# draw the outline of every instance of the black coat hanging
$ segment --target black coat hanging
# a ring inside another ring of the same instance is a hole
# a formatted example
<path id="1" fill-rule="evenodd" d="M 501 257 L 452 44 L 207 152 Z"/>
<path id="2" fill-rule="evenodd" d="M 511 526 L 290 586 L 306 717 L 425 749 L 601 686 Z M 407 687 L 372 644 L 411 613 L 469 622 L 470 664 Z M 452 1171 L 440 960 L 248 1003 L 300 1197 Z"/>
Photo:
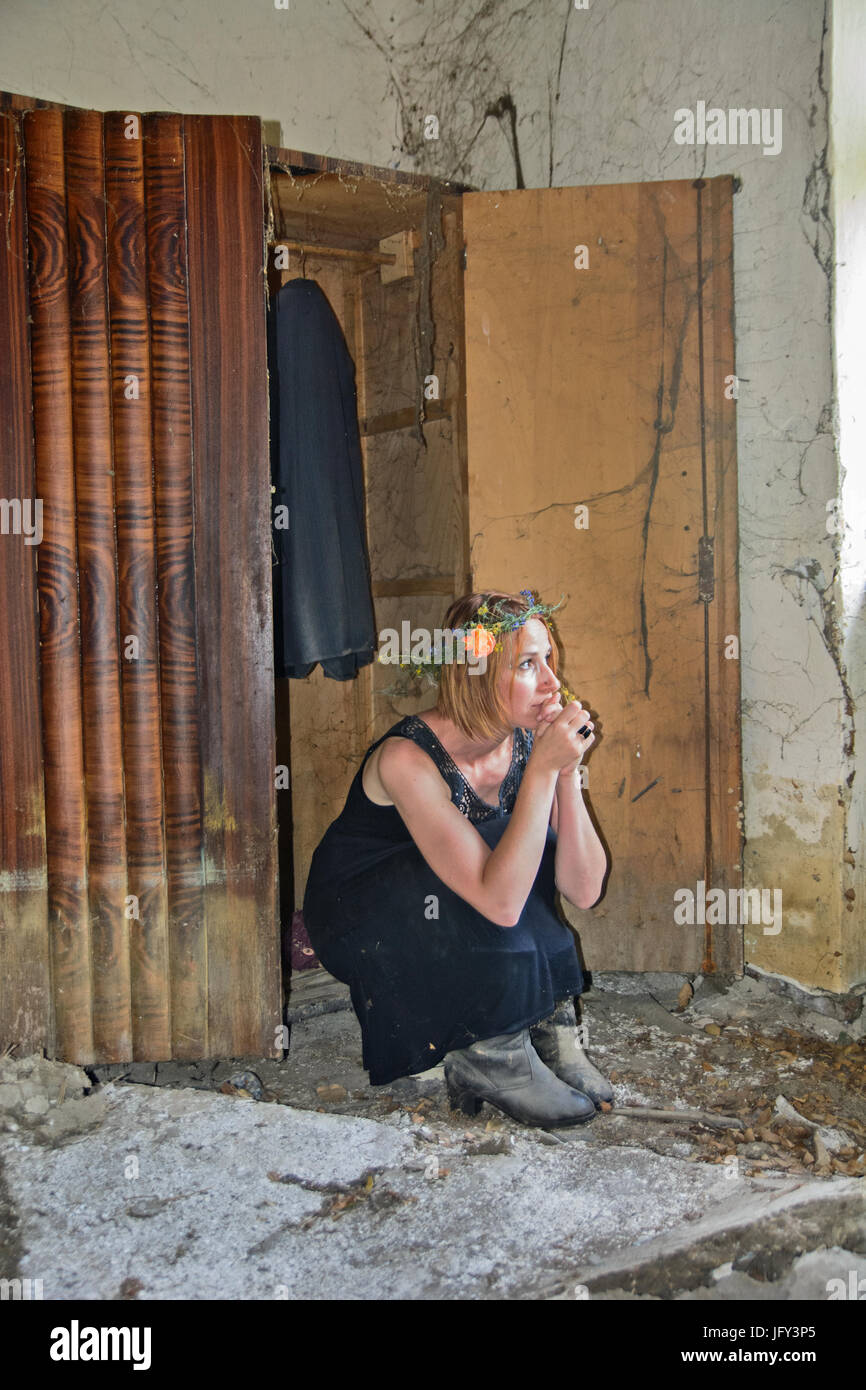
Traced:
<path id="1" fill-rule="evenodd" d="M 305 677 L 319 661 L 325 676 L 348 681 L 373 660 L 377 644 L 364 520 L 364 492 L 354 364 L 338 320 L 324 292 L 314 280 L 296 277 L 280 287 L 269 312 L 269 336 L 273 502 L 275 511 L 273 578 L 276 676 Z"/>

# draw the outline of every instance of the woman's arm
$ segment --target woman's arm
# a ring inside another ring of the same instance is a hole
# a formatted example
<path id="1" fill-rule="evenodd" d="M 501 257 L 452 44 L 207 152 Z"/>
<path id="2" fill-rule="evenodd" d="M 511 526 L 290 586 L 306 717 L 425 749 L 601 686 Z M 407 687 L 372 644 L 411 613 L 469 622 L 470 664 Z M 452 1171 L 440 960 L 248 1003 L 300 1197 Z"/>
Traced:
<path id="1" fill-rule="evenodd" d="M 608 865 L 606 853 L 594 828 L 583 800 L 579 766 L 573 771 L 561 772 L 558 778 L 555 796 L 557 844 L 555 854 L 555 883 L 560 893 L 577 908 L 588 909 L 598 900 Z"/>
<path id="2" fill-rule="evenodd" d="M 558 891 L 578 908 L 589 908 L 598 900 L 608 864 L 606 853 L 589 817 L 582 795 L 581 766 L 584 754 L 595 738 L 592 732 L 577 759 L 559 772 L 551 813 L 551 825 L 557 836 L 555 863 L 555 880 Z M 563 711 L 558 692 L 541 712 L 541 725 L 535 734 L 535 741 L 546 736 L 548 727 L 559 719 Z M 566 708 L 576 713 L 578 725 L 589 724 L 590 729 L 595 729 L 587 710 L 583 709 L 580 702 L 572 698 Z"/>
<path id="3" fill-rule="evenodd" d="M 541 861 L 559 769 L 574 760 L 574 748 L 563 729 L 543 754 L 529 756 L 510 820 L 498 844 L 492 851 L 475 828 L 452 802 L 447 784 L 427 753 L 411 741 L 386 740 L 382 746 L 377 769 L 379 779 L 395 805 L 426 862 L 441 880 L 490 920 L 504 927 L 516 925 L 532 888 Z"/>

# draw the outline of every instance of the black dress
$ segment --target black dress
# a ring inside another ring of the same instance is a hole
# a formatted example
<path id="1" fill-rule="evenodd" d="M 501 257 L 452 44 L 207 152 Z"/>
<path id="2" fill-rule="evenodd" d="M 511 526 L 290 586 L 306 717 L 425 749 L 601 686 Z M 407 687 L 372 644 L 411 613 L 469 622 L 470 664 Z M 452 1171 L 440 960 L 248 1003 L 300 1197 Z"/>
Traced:
<path id="1" fill-rule="evenodd" d="M 369 747 L 351 785 L 343 810 L 326 832 L 313 854 L 303 907 L 305 925 L 318 958 L 329 972 L 348 985 L 362 1032 L 363 1064 L 374 1086 L 433 1067 L 450 1051 L 484 1038 L 520 1030 L 550 1014 L 559 1000 L 582 993 L 584 983 L 572 931 L 556 912 L 554 875 L 555 833 L 550 826 L 536 878 L 517 925 L 499 927 L 448 887 L 426 863 L 395 806 L 378 806 L 365 794 L 361 779 L 368 756 L 389 735 L 411 738 L 429 753 L 451 789 L 452 802 L 472 822 L 492 850 L 508 825 L 533 737 L 531 730 L 515 729 L 512 763 L 500 789 L 498 807 L 480 800 L 426 721 L 414 715 L 403 718 Z"/>

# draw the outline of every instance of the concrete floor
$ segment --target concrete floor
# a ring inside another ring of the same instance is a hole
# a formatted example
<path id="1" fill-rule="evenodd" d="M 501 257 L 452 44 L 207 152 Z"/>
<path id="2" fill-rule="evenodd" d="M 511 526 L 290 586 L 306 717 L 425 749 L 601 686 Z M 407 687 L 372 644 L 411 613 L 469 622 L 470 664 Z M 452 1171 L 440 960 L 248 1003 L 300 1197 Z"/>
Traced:
<path id="1" fill-rule="evenodd" d="M 701 981 L 685 1010 L 676 1003 L 682 981 L 660 977 L 604 978 L 583 1001 L 591 1057 L 614 1081 L 616 1108 L 583 1126 L 548 1132 L 526 1128 L 486 1106 L 473 1121 L 449 1111 L 441 1069 L 372 1089 L 360 1065 L 360 1034 L 342 985 L 301 975 L 292 989 L 290 1048 L 286 1060 L 248 1059 L 95 1068 L 87 1075 L 66 1064 L 10 1058 L 0 1061 L 1 1275 L 42 1280 L 45 1299 L 158 1299 L 559 1300 L 572 1298 L 695 1300 L 828 1299 L 866 1277 L 866 1124 L 861 1015 L 841 1021 L 778 994 L 774 983 L 747 977 L 726 989 Z M 647 1106 L 669 1110 L 701 1109 L 749 1126 L 754 1137 L 684 1119 L 661 1123 L 616 1111 Z"/>

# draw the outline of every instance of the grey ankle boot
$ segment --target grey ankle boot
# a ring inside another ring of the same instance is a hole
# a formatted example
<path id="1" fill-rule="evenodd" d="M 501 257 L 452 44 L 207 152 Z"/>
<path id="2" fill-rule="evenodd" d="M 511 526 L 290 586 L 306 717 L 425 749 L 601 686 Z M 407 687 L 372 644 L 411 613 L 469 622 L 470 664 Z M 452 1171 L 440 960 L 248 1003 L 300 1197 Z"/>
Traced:
<path id="1" fill-rule="evenodd" d="M 522 1123 L 543 1127 L 581 1124 L 593 1118 L 596 1107 L 588 1097 L 573 1090 L 544 1064 L 533 1047 L 528 1028 L 515 1033 L 499 1035 L 479 1041 L 464 1049 L 449 1052 L 444 1059 L 445 1078 L 452 1108 L 474 1117 L 484 1100 Z"/>
<path id="2" fill-rule="evenodd" d="M 553 1014 L 530 1027 L 532 1042 L 542 1060 L 557 1076 L 572 1088 L 585 1094 L 597 1105 L 614 1100 L 613 1088 L 610 1083 L 588 1059 L 579 1041 L 574 1005 L 570 998 L 558 1003 Z"/>

